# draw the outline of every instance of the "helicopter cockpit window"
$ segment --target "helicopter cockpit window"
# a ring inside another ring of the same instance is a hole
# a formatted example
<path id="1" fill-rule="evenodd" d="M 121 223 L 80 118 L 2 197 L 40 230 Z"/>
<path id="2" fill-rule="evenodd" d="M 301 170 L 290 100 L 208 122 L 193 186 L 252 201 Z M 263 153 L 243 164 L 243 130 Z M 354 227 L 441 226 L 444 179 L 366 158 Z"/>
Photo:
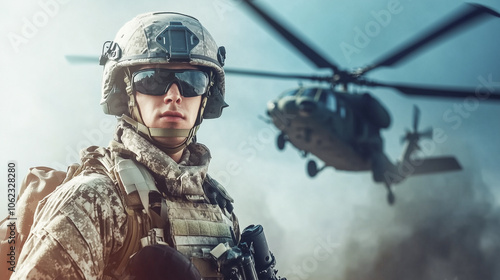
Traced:
<path id="1" fill-rule="evenodd" d="M 334 96 L 333 92 L 327 90 L 323 90 L 321 93 L 320 98 L 320 102 L 324 104 L 327 108 L 328 109 L 335 112 L 337 109 L 337 104 L 335 94 Z"/>
<path id="2" fill-rule="evenodd" d="M 293 90 L 286 91 L 282 93 L 281 97 L 290 96 L 295 96 L 297 94 L 298 90 L 299 89 L 291 89 Z"/>
<path id="3" fill-rule="evenodd" d="M 308 97 L 315 98 L 316 96 L 317 90 L 319 89 L 315 88 L 308 88 L 304 89 L 304 90 L 301 95 L 303 97 Z"/>

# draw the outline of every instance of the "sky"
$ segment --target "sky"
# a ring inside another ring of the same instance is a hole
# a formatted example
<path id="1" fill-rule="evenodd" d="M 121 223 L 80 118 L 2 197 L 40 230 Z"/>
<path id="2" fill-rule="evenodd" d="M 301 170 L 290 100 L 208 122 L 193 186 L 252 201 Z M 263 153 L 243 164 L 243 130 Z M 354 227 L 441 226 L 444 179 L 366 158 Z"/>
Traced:
<path id="1" fill-rule="evenodd" d="M 223 184 L 235 200 L 235 209 L 242 227 L 251 224 L 263 224 L 270 248 L 276 257 L 280 274 L 292 279 L 500 279 L 500 272 L 493 265 L 499 261 L 500 152 L 500 103 L 474 99 L 441 99 L 408 97 L 389 89 L 357 89 L 368 91 L 388 109 L 392 118 L 392 125 L 382 132 L 388 157 L 395 162 L 404 151 L 399 139 L 411 125 L 413 105 L 421 109 L 420 128 L 432 127 L 442 133 L 442 141 L 422 140 L 423 153 L 430 156 L 455 155 L 464 171 L 410 178 L 395 187 L 396 205 L 387 206 L 384 186 L 373 183 L 369 172 L 344 172 L 328 168 L 311 180 L 306 173 L 306 160 L 289 144 L 283 152 L 276 149 L 277 129 L 258 118 L 265 115 L 266 104 L 287 89 L 312 84 L 308 81 L 282 80 L 226 75 L 226 100 L 230 105 L 219 119 L 204 121 L 198 134 L 198 141 L 207 145 L 213 156 L 209 173 Z M 98 1 L 42 0 L 38 1 L 7 1 L 0 12 L 2 97 L 3 103 L 0 154 L 6 175 L 8 162 L 15 162 L 18 186 L 30 167 L 45 166 L 61 169 L 78 160 L 78 150 L 91 145 L 107 146 L 112 137 L 116 118 L 103 113 L 100 107 L 102 68 L 96 64 L 75 65 L 67 62 L 65 55 L 99 56 L 103 42 L 112 39 L 123 24 L 138 14 L 151 11 L 177 11 L 197 17 L 219 44 L 227 49 L 226 67 L 304 74 L 323 74 L 259 20 L 240 1 L 220 0 L 160 1 Z M 294 0 L 258 1 L 257 2 L 328 58 L 347 70 L 365 66 L 462 7 L 465 1 L 359 0 L 346 1 Z M 367 76 L 382 81 L 435 85 L 450 85 L 485 90 L 492 87 L 500 88 L 500 18 L 492 18 L 481 22 L 422 51 L 394 67 L 375 70 Z M 7 216 L 7 182 L 0 185 L 0 216 Z M 500 12 L 500 2 L 492 0 L 476 1 Z"/>

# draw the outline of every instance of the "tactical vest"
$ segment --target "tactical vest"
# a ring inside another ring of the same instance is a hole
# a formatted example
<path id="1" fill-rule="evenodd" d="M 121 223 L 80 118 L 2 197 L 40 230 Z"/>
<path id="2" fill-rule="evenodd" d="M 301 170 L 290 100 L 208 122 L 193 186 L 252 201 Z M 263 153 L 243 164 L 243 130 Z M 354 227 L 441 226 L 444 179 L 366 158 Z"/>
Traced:
<path id="1" fill-rule="evenodd" d="M 126 279 L 126 269 L 130 256 L 145 246 L 157 243 L 168 244 L 189 258 L 200 272 L 203 279 L 223 279 L 220 269 L 210 255 L 210 251 L 220 243 L 226 243 L 230 246 L 236 245 L 239 228 L 235 217 L 232 213 L 232 200 L 221 185 L 208 175 L 202 186 L 204 195 L 196 195 L 186 194 L 174 197 L 167 196 L 159 191 L 153 177 L 147 168 L 133 160 L 119 157 L 112 157 L 106 149 L 98 148 L 93 150 L 89 148 L 83 163 L 105 173 L 119 185 L 128 217 L 127 221 L 128 227 L 127 236 L 123 247 L 111 257 L 111 261 L 103 279 Z M 233 228 L 237 231 L 235 235 Z"/>

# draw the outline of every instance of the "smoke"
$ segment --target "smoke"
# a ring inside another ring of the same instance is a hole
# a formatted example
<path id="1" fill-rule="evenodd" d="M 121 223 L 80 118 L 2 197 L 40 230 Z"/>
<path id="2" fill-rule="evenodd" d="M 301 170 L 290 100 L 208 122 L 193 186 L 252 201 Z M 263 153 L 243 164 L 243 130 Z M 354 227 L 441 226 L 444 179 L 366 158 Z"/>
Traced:
<path id="1" fill-rule="evenodd" d="M 345 262 L 342 276 L 338 279 L 353 280 L 367 279 L 378 280 L 404 279 L 409 280 L 453 280 L 500 279 L 500 233 L 500 210 L 490 189 L 482 180 L 480 170 L 474 170 L 474 164 L 469 163 L 466 170 L 449 174 L 415 177 L 400 186 L 397 193 L 398 199 L 394 207 L 363 209 L 369 213 L 356 218 L 350 228 L 352 234 L 343 247 L 341 255 Z"/>

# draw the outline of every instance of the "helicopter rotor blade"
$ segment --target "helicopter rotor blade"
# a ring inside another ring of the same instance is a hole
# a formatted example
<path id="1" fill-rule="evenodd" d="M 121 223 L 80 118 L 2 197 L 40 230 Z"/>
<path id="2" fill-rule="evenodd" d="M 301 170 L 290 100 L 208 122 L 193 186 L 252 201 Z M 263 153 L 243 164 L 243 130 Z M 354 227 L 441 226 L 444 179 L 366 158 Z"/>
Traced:
<path id="1" fill-rule="evenodd" d="M 400 48 L 399 50 L 395 51 L 371 65 L 358 72 L 362 75 L 373 69 L 384 66 L 392 66 L 413 54 L 427 45 L 439 39 L 443 39 L 445 36 L 471 25 L 474 21 L 491 16 L 500 17 L 499 13 L 487 7 L 477 4 L 467 4 L 466 8 L 453 16 L 446 22 L 435 27 L 430 31 L 417 38 Z"/>
<path id="2" fill-rule="evenodd" d="M 400 143 L 403 144 L 404 142 L 409 140 L 410 134 L 413 132 L 411 132 L 407 129 L 405 129 L 405 134 L 400 137 Z"/>
<path id="3" fill-rule="evenodd" d="M 422 132 L 420 132 L 420 137 L 423 138 L 432 139 L 433 133 L 433 131 L 432 127 L 430 127 L 428 128 Z"/>
<path id="4" fill-rule="evenodd" d="M 331 81 L 332 77 L 328 76 L 300 75 L 302 74 L 290 74 L 270 72 L 239 69 L 225 68 L 224 71 L 228 74 L 244 75 L 271 78 L 295 79 L 301 79 L 317 81 L 322 81 L 326 82 Z"/>
<path id="5" fill-rule="evenodd" d="M 248 70 L 240 69 L 224 68 L 225 72 L 229 74 L 244 75 L 265 77 L 272 78 L 295 79 L 310 80 L 314 81 L 327 82 L 331 81 L 332 77 L 330 76 L 305 75 L 299 74 L 280 73 L 260 71 Z M 77 55 L 66 55 L 65 57 L 67 61 L 71 64 L 83 64 L 94 63 L 98 64 L 99 60 L 98 58 L 93 56 Z"/>
<path id="6" fill-rule="evenodd" d="M 338 71 L 338 67 L 332 62 L 327 60 L 324 56 L 319 54 L 316 50 L 312 49 L 305 41 L 299 38 L 291 32 L 283 25 L 276 21 L 275 19 L 262 9 L 257 6 L 250 0 L 243 0 L 246 4 L 285 39 L 299 51 L 319 68 L 327 68 L 331 69 L 335 72 Z"/>
<path id="7" fill-rule="evenodd" d="M 440 97 L 449 98 L 459 98 L 476 97 L 480 100 L 485 101 L 500 101 L 500 89 L 497 89 L 493 92 L 480 92 L 476 89 L 448 88 L 435 87 L 423 86 L 419 86 L 400 84 L 394 84 L 375 82 L 374 81 L 365 83 L 366 85 L 373 86 L 392 88 L 397 90 L 404 94 L 412 96 Z"/>
<path id="8" fill-rule="evenodd" d="M 93 63 L 97 65 L 99 65 L 99 58 L 98 56 L 94 56 L 76 55 L 66 55 L 65 57 L 67 61 L 71 64 L 86 64 Z"/>
<path id="9" fill-rule="evenodd" d="M 413 123 L 413 131 L 416 133 L 418 131 L 418 127 L 420 116 L 420 109 L 415 105 L 414 104 L 414 108 Z"/>

